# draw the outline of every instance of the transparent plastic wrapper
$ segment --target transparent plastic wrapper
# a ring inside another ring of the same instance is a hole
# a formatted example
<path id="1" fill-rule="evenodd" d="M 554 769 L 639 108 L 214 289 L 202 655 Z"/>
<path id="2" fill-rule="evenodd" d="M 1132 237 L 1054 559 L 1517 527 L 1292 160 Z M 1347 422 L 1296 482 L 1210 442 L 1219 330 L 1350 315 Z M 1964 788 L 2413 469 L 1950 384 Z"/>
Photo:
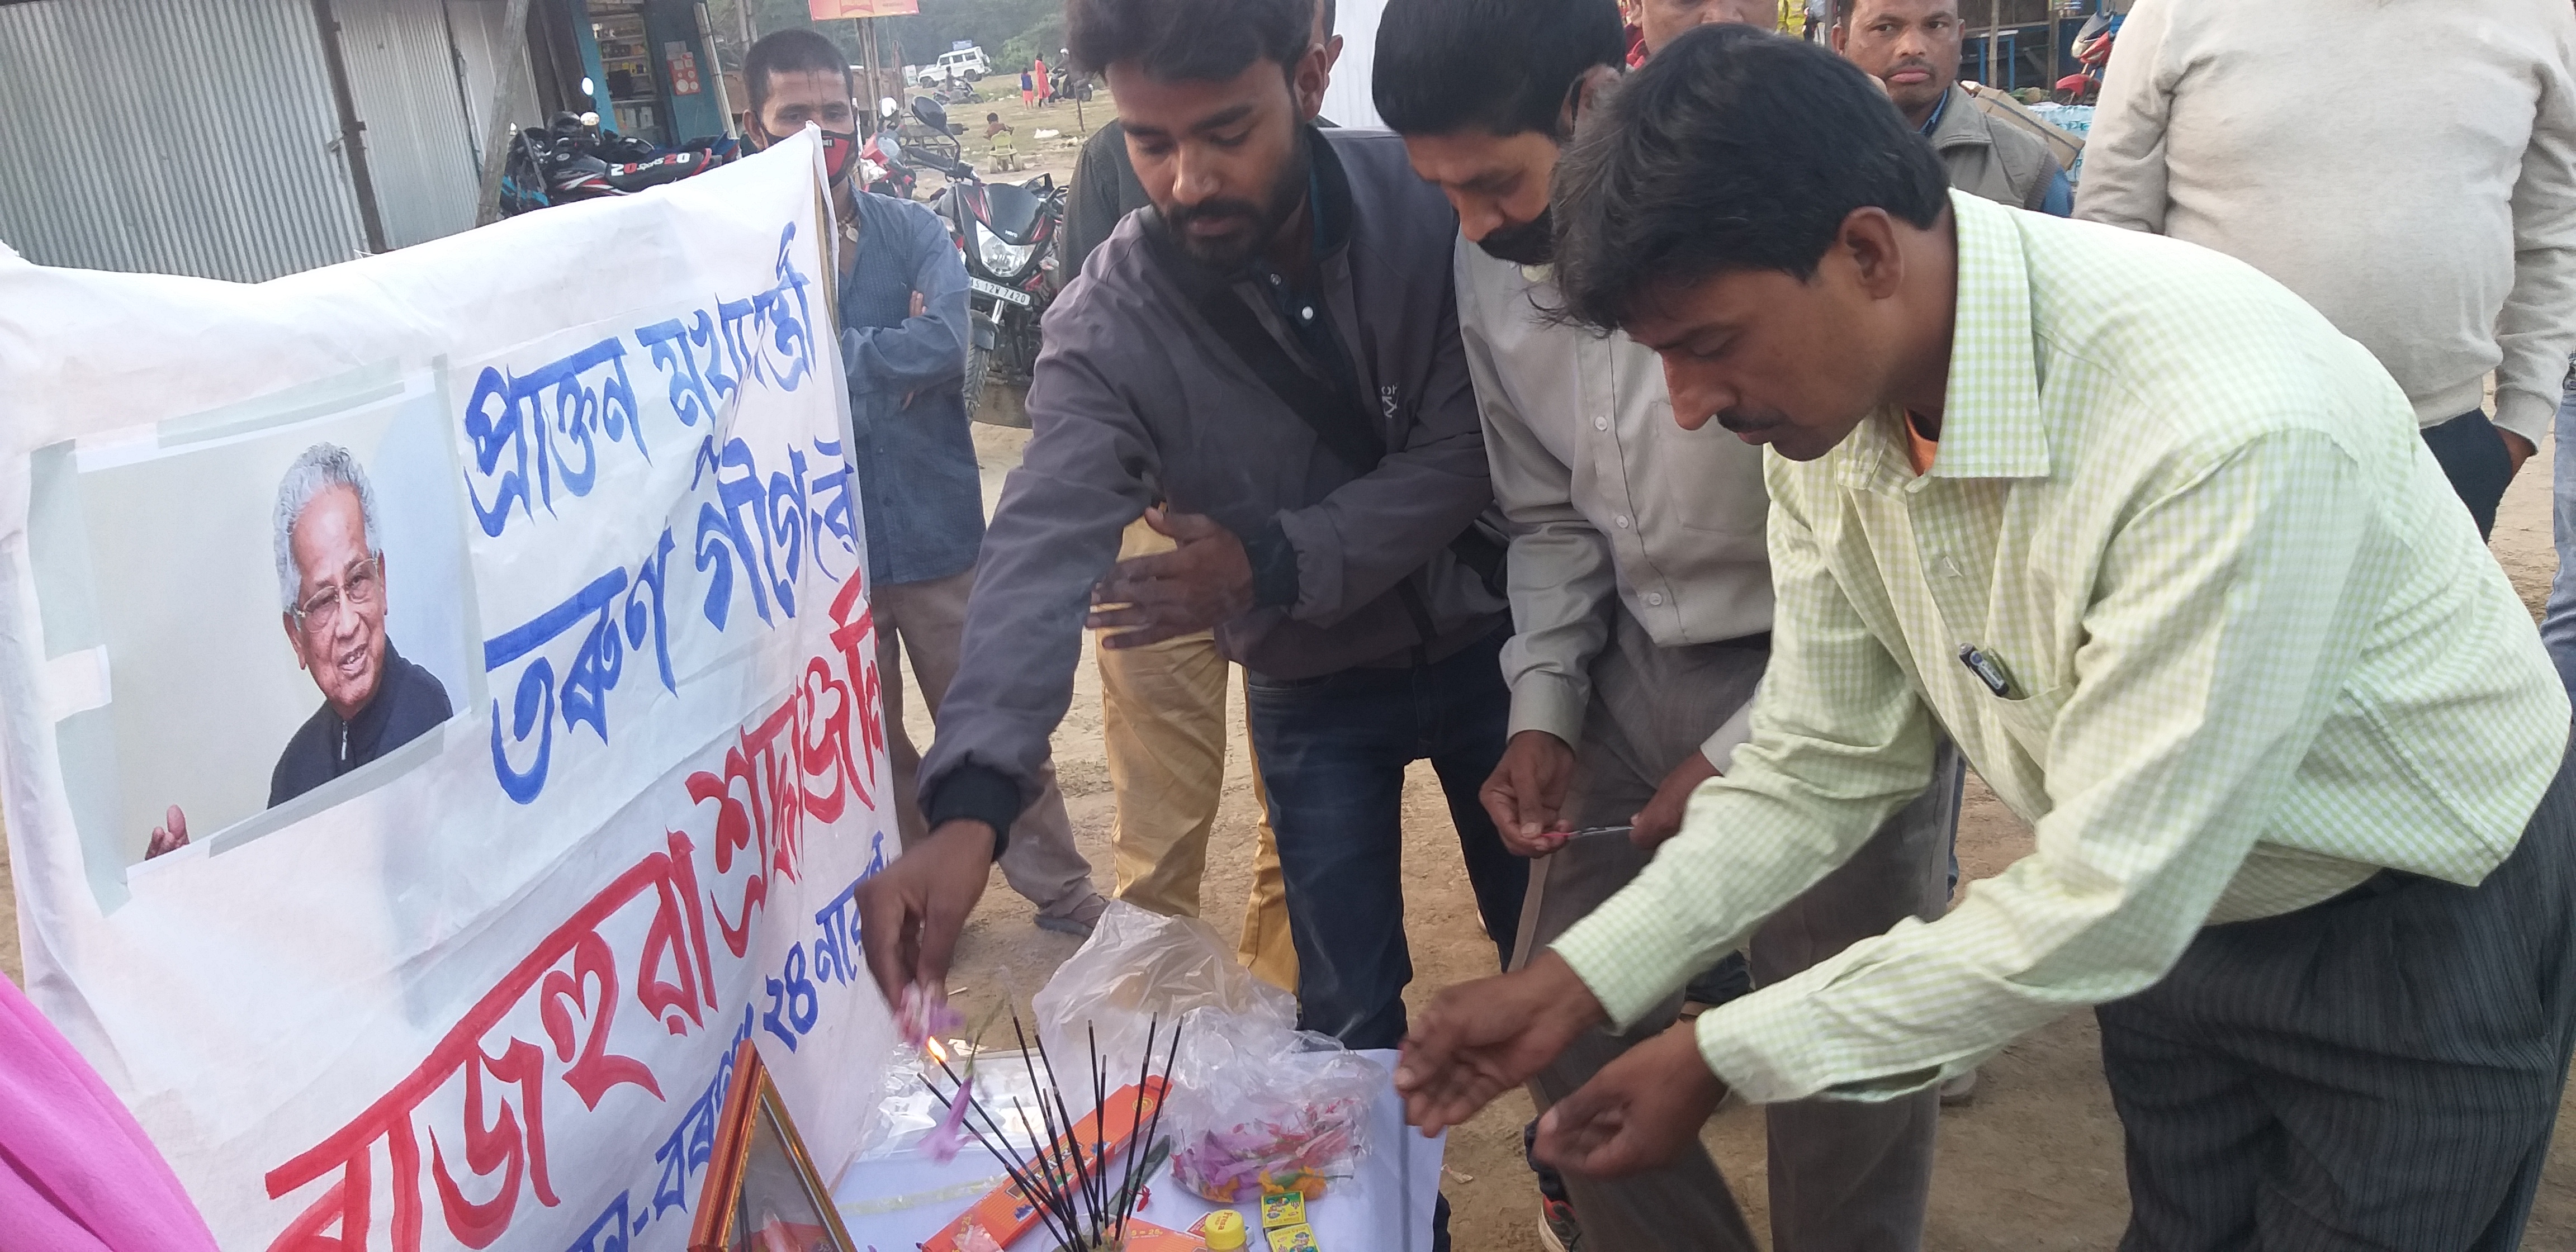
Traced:
<path id="1" fill-rule="evenodd" d="M 1368 1113 L 1373 1098 L 1389 1082 L 1385 1070 L 1373 1060 L 1347 1050 L 1331 1038 L 1202 1010 L 1188 1014 L 1174 1074 L 1175 1094 L 1167 1112 L 1175 1178 L 1208 1200 L 1228 1204 L 1252 1202 L 1267 1192 L 1297 1191 L 1309 1199 L 1320 1197 L 1331 1180 L 1349 1177 L 1367 1152 Z"/>
<path id="2" fill-rule="evenodd" d="M 950 1086 L 945 1071 L 921 1052 L 899 1044 L 884 1072 L 876 1114 L 862 1138 L 856 1160 L 877 1160 L 914 1153 L 946 1114 L 946 1108 L 924 1081 L 925 1075 L 936 1076 L 942 1091 Z M 995 1120 L 1015 1143 L 1025 1144 L 1038 1136 L 1033 1117 L 1013 1110 L 1011 1100 L 1016 1096 L 1025 1108 L 1034 1108 L 1037 1088 L 1029 1081 L 1017 1051 L 984 1053 L 977 1067 L 976 1089 L 988 1109 L 1000 1109 Z M 962 1053 L 951 1057 L 951 1068 L 962 1067 Z M 970 1141 L 968 1151 L 981 1153 Z"/>
<path id="3" fill-rule="evenodd" d="M 1366 1150 L 1365 1131 L 1370 1103 L 1389 1080 L 1383 1068 L 1325 1036 L 1298 1032 L 1294 997 L 1255 978 L 1204 922 L 1162 916 L 1113 900 L 1084 945 L 1033 1000 L 1041 1031 L 1055 1057 L 1084 1056 L 1093 1044 L 1114 1073 L 1139 1069 L 1150 1033 L 1157 1071 L 1179 1025 L 1178 1051 L 1170 1070 L 1174 1088 L 1161 1133 L 1173 1143 L 1175 1176 L 1208 1199 L 1231 1204 L 1257 1199 L 1266 1188 L 1320 1195 L 1329 1179 L 1348 1176 Z"/>
<path id="4" fill-rule="evenodd" d="M 1096 923 L 1093 934 L 1034 997 L 1032 1006 L 1042 1038 L 1058 1062 L 1086 1056 L 1096 1036 L 1098 1052 L 1113 1074 L 1136 1072 L 1142 1065 L 1149 1031 L 1155 1032 L 1153 1070 L 1160 1073 L 1172 1026 L 1186 1013 L 1204 1008 L 1226 1018 L 1258 1023 L 1279 1034 L 1293 1033 L 1297 1014 L 1293 996 L 1254 977 L 1206 924 L 1195 919 L 1165 917 L 1114 899 Z"/>

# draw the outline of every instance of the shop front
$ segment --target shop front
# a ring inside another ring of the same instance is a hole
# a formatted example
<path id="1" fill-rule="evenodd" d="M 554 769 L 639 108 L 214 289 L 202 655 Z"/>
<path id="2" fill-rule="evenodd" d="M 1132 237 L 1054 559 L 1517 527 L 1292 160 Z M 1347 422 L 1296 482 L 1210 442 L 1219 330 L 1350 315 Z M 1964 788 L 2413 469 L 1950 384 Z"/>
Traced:
<path id="1" fill-rule="evenodd" d="M 575 37 L 595 109 L 605 127 L 663 145 L 728 133 L 719 68 L 704 30 L 702 6 L 689 0 L 579 0 L 570 7 Z"/>

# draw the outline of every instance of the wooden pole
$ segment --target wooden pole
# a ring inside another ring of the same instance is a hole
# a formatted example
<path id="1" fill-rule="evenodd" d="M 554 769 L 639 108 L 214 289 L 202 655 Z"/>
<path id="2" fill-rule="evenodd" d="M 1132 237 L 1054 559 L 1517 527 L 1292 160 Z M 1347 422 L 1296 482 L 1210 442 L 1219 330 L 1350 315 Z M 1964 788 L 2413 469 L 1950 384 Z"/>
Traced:
<path id="1" fill-rule="evenodd" d="M 505 8 L 495 89 L 484 130 L 483 165 L 478 182 L 476 225 L 481 226 L 497 221 L 500 184 L 517 127 L 511 111 L 524 98 L 533 103 L 534 87 L 531 62 L 535 52 L 528 37 L 530 0 L 510 0 Z"/>
<path id="2" fill-rule="evenodd" d="M 1996 62 L 1999 45 L 2000 19 L 2000 0 L 1989 0 L 1989 24 L 1984 72 L 1989 87 L 2000 87 L 1994 80 L 1997 76 Z"/>

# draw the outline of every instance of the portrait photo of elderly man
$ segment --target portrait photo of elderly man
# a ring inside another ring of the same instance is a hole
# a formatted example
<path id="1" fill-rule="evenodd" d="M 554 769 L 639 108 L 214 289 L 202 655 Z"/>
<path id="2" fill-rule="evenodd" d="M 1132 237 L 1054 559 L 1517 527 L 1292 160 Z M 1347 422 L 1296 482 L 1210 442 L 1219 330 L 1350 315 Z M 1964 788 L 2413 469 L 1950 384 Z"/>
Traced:
<path id="1" fill-rule="evenodd" d="M 291 465 L 280 484 L 274 516 L 274 538 L 283 630 L 300 668 L 310 675 L 324 702 L 291 736 L 272 771 L 267 807 L 274 808 L 391 752 L 448 719 L 454 710 L 445 687 L 430 671 L 400 656 L 386 630 L 388 568 L 374 490 L 357 458 L 344 447 L 323 442 L 309 448 Z M 183 847 L 189 839 L 185 814 L 174 804 L 148 842 L 147 859 Z"/>

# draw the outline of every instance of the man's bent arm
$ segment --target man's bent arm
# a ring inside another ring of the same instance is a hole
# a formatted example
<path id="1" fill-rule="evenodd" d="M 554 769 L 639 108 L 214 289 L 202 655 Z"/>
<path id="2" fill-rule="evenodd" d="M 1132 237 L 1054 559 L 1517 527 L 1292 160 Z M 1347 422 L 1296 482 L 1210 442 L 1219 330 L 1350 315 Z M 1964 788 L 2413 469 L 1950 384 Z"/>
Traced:
<path id="1" fill-rule="evenodd" d="M 1492 503 L 1492 489 L 1481 427 L 1458 333 L 1454 295 L 1444 297 L 1435 353 L 1418 414 L 1402 447 L 1395 447 L 1372 471 L 1339 487 L 1313 506 L 1279 512 L 1273 520 L 1296 555 L 1297 592 L 1290 616 L 1328 628 L 1378 598 L 1445 549 Z"/>
<path id="2" fill-rule="evenodd" d="M 2519 434 L 2536 447 L 2552 428 L 2571 349 L 2576 349 L 2576 10 L 2552 6 L 2556 56 L 2550 57 L 2532 134 L 2512 200 L 2516 261 L 2515 283 L 2497 322 L 2500 364 L 2496 372 L 2496 425 Z"/>
<path id="3" fill-rule="evenodd" d="M 1516 633 L 1502 648 L 1502 671 L 1513 696 L 1508 733 L 1537 729 L 1578 747 L 1590 694 L 1590 665 L 1608 641 L 1608 605 L 1617 592 L 1611 544 L 1572 503 L 1572 474 L 1530 427 L 1494 367 L 1492 346 L 1475 311 L 1467 308 L 1460 317 L 1464 353 L 1481 412 L 1494 495 L 1506 518 L 1521 530 L 1511 541 L 1507 583 Z M 1473 302 L 1480 297 L 1463 245 L 1456 286 Z M 1554 414 L 1554 420 L 1573 422 L 1576 414 Z"/>
<path id="4" fill-rule="evenodd" d="M 1020 467 L 1010 472 L 984 540 L 967 615 L 957 673 L 937 713 L 937 736 L 921 767 L 921 805 L 928 821 L 970 816 L 1006 829 L 1019 807 L 1000 813 L 995 798 L 1032 799 L 1053 732 L 1069 707 L 1092 586 L 1114 563 L 1122 532 L 1149 504 L 1145 484 L 1153 473 L 1153 451 L 1133 413 L 1093 368 L 1090 353 L 1077 342 L 1085 329 L 1075 322 L 1041 354 L 1028 397 L 1036 428 Z"/>
<path id="5" fill-rule="evenodd" d="M 1752 1099 L 1895 1097 L 1964 1070 L 2016 1036 L 2080 1007 L 2133 994 L 2161 978 L 2202 927 L 2280 805 L 2352 670 L 2373 614 L 2392 595 L 2397 562 L 2359 560 L 2380 493 L 2359 465 L 2322 431 L 2282 431 L 2218 453 L 2177 455 L 2148 482 L 2134 516 L 2103 554 L 2071 686 L 2024 697 L 2058 701 L 2045 750 L 2048 811 L 2036 822 L 2036 850 L 1932 924 L 1908 922 L 1700 1021 L 1697 1040 L 1712 1069 Z"/>
<path id="6" fill-rule="evenodd" d="M 845 327 L 842 332 L 843 353 L 853 392 L 906 390 L 962 379 L 970 323 L 968 290 L 962 258 L 935 216 L 907 205 L 878 219 L 894 223 L 900 238 L 872 238 L 863 233 L 857 247 L 901 248 L 913 266 L 912 287 L 921 297 L 925 311 L 893 327 Z"/>
<path id="7" fill-rule="evenodd" d="M 2140 0 L 2118 33 L 2106 71 L 2099 104 L 2085 147 L 2084 176 L 2075 198 L 2075 217 L 2149 233 L 2164 233 L 2167 204 L 2166 133 L 2171 97 L 2163 56 L 2169 5 L 2159 0 Z"/>
<path id="8" fill-rule="evenodd" d="M 1553 944 L 1623 1029 L 1859 849 L 1880 824 L 1929 784 L 1934 752 L 1933 724 L 1905 669 L 1870 630 L 1830 572 L 1804 521 L 1781 502 L 1776 483 L 1768 538 L 1776 603 L 1772 651 L 1753 713 L 1753 739 L 1717 765 L 1730 771 L 1692 796 L 1680 833 L 1661 846 L 1646 872 Z"/>

